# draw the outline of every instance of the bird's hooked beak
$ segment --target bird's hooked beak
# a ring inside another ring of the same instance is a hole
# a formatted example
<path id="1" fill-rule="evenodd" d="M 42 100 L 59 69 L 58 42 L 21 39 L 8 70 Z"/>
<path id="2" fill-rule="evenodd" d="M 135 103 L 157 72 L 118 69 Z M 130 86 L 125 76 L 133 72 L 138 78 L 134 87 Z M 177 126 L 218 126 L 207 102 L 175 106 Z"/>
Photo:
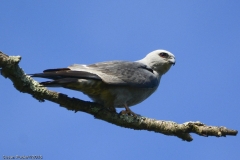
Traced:
<path id="1" fill-rule="evenodd" d="M 174 66 L 176 62 L 175 58 L 173 57 L 172 57 L 167 61 Z"/>

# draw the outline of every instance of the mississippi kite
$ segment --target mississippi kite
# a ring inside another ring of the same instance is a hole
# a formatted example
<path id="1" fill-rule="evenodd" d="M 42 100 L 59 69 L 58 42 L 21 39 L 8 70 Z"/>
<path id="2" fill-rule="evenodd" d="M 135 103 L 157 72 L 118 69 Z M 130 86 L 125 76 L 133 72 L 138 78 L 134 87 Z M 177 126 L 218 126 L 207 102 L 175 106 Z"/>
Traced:
<path id="1" fill-rule="evenodd" d="M 74 64 L 66 68 L 50 69 L 45 70 L 41 73 L 32 74 L 32 77 L 39 77 L 51 79 L 51 81 L 41 82 L 42 85 L 48 87 L 62 87 L 74 90 L 80 91 L 89 96 L 93 101 L 98 103 L 111 110 L 112 111 L 116 111 L 115 108 L 121 108 L 125 107 L 126 110 L 120 113 L 125 114 L 136 115 L 128 108 L 143 101 L 151 95 L 158 87 L 160 82 L 161 76 L 169 70 L 171 66 L 175 64 L 175 58 L 173 54 L 165 50 L 156 50 L 146 55 L 146 57 L 140 60 L 134 62 L 124 61 L 110 61 L 97 63 L 89 65 Z"/>

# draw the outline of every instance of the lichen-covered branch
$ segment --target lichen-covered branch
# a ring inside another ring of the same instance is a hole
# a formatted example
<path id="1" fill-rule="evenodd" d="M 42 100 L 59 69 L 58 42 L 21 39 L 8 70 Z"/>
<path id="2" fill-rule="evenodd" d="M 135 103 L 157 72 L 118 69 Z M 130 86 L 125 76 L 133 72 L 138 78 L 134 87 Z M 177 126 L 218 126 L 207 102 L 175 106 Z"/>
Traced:
<path id="1" fill-rule="evenodd" d="M 75 98 L 71 98 L 64 94 L 51 91 L 46 88 L 39 85 L 39 83 L 34 80 L 29 76 L 25 74 L 18 64 L 21 59 L 21 56 L 9 56 L 0 52 L 0 68 L 2 68 L 1 73 L 5 78 L 9 78 L 13 83 L 16 89 L 21 92 L 30 94 L 36 99 L 42 102 L 45 100 L 48 100 L 56 103 L 63 107 L 76 112 L 79 111 L 85 112 L 90 114 L 97 118 L 105 121 L 122 127 L 129 128 L 137 130 L 144 130 L 153 131 L 157 133 L 163 133 L 161 134 L 176 136 L 186 141 L 191 141 L 193 140 L 190 133 L 195 133 L 201 136 L 209 136 L 224 137 L 228 135 L 236 136 L 238 132 L 237 130 L 232 130 L 225 127 L 208 126 L 200 122 L 187 122 L 182 124 L 178 124 L 174 122 L 170 121 L 157 120 L 141 116 L 136 116 L 122 115 L 109 111 L 100 105 L 92 102 L 83 101 Z"/>

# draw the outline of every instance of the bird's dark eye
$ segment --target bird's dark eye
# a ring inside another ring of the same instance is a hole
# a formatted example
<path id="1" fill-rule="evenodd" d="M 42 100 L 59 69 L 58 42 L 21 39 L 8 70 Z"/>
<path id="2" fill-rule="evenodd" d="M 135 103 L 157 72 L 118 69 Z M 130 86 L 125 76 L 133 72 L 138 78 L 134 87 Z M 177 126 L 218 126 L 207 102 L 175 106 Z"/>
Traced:
<path id="1" fill-rule="evenodd" d="M 162 52 L 158 55 L 164 58 L 168 58 L 169 56 L 167 53 L 163 52 Z"/>

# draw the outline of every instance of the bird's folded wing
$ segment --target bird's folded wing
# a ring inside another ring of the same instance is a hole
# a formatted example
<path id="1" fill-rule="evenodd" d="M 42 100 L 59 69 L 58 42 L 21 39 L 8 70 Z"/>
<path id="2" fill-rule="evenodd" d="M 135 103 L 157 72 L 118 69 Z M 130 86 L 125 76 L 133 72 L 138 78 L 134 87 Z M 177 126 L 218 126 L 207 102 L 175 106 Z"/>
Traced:
<path id="1" fill-rule="evenodd" d="M 148 68 L 147 66 L 143 64 L 138 62 L 116 61 L 111 61 L 107 62 L 103 62 L 90 65 L 87 66 L 83 65 L 74 64 L 74 65 L 67 67 L 71 69 L 68 74 L 72 73 L 73 74 L 68 76 L 74 77 L 76 75 L 80 75 L 84 73 L 88 73 L 90 77 L 100 77 L 105 83 L 113 85 L 126 86 L 131 86 L 141 88 L 154 88 L 158 86 L 159 82 L 158 78 L 153 73 L 152 69 Z"/>

